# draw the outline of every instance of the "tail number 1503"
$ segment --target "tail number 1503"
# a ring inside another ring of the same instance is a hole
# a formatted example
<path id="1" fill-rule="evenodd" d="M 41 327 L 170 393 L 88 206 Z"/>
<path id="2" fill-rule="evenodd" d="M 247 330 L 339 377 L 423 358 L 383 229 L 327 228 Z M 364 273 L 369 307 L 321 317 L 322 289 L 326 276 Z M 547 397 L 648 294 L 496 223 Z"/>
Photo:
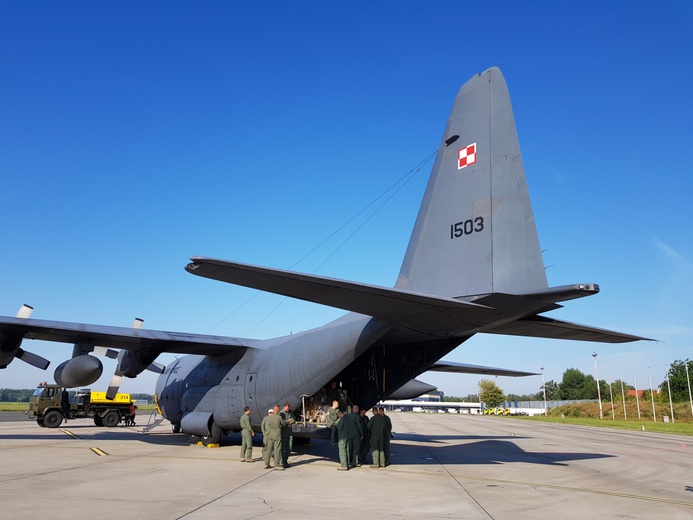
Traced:
<path id="1" fill-rule="evenodd" d="M 453 239 L 483 231 L 484 227 L 484 218 L 480 216 L 475 218 L 455 223 L 450 225 L 450 238 Z"/>

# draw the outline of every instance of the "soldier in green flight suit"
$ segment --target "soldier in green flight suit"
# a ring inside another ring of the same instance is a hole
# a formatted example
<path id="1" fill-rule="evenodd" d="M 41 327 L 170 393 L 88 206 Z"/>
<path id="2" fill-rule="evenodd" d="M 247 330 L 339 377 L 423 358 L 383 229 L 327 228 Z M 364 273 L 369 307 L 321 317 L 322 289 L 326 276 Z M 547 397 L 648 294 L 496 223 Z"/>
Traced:
<path id="1" fill-rule="evenodd" d="M 347 421 L 345 419 L 346 415 L 341 411 L 337 411 L 338 418 L 334 425 L 336 427 L 338 434 L 338 445 L 340 464 L 338 470 L 345 471 L 349 469 L 348 464 L 347 439 L 346 437 Z"/>
<path id="2" fill-rule="evenodd" d="M 254 435 L 250 418 L 251 409 L 248 405 L 244 409 L 244 413 L 240 420 L 242 441 L 241 445 L 240 462 L 255 462 L 252 458 L 252 438 Z"/>
<path id="3" fill-rule="evenodd" d="M 287 426 L 286 420 L 281 417 L 279 413 L 280 408 L 278 404 L 274 404 L 274 413 L 269 418 L 269 444 L 272 448 L 272 452 L 274 456 L 274 468 L 280 470 L 284 470 L 284 466 L 282 464 L 282 428 Z M 269 467 L 266 463 L 265 468 Z"/>
<path id="4" fill-rule="evenodd" d="M 272 456 L 273 447 L 270 443 L 269 434 L 269 419 L 274 412 L 273 408 L 268 409 L 268 415 L 263 418 L 261 424 L 261 430 L 263 437 L 263 443 L 262 456 L 264 464 L 266 469 L 269 469 L 270 465 L 270 460 Z"/>
<path id="5" fill-rule="evenodd" d="M 372 411 L 373 415 L 369 421 L 367 426 L 370 432 L 372 459 L 373 457 L 373 464 L 369 467 L 374 468 L 385 467 L 385 460 L 383 448 L 383 440 L 386 424 L 384 417 L 380 415 L 377 407 L 374 407 Z"/>
<path id="6" fill-rule="evenodd" d="M 366 414 L 366 410 L 361 408 L 360 413 L 360 417 L 363 428 L 363 437 L 361 441 L 361 448 L 359 454 L 359 461 L 362 465 L 366 464 L 366 460 L 370 449 L 370 432 L 367 427 L 369 420 Z"/>
<path id="7" fill-rule="evenodd" d="M 383 450 L 384 456 L 385 466 L 390 466 L 390 442 L 392 435 L 392 423 L 390 417 L 386 415 L 383 407 L 379 407 L 379 415 L 383 416 L 385 423 L 385 428 L 383 436 Z"/>
<path id="8" fill-rule="evenodd" d="M 337 432 L 336 423 L 338 419 L 339 404 L 339 400 L 333 400 L 332 407 L 328 409 L 326 421 L 326 425 L 330 428 L 331 434 L 331 440 L 332 446 L 336 445 L 337 437 Z"/>
<path id="9" fill-rule="evenodd" d="M 339 470 L 347 470 L 351 467 L 357 467 L 361 465 L 358 459 L 359 455 L 361 438 L 363 437 L 363 424 L 359 415 L 359 409 L 357 405 L 353 405 L 352 412 L 346 415 L 339 411 L 339 419 L 336 425 L 338 432 L 339 442 L 338 440 L 340 462 L 340 466 Z"/>
<path id="10" fill-rule="evenodd" d="M 292 450 L 293 438 L 291 426 L 295 421 L 295 416 L 290 407 L 290 403 L 286 402 L 280 414 L 286 422 L 286 426 L 282 428 L 281 432 L 282 444 L 282 464 L 285 468 L 289 467 L 288 459 Z"/>
<path id="11" fill-rule="evenodd" d="M 351 467 L 360 467 L 359 456 L 361 445 L 361 440 L 364 436 L 363 423 L 360 416 L 358 405 L 354 404 L 350 413 L 345 417 L 348 421 L 347 436 L 347 440 L 348 462 Z"/>

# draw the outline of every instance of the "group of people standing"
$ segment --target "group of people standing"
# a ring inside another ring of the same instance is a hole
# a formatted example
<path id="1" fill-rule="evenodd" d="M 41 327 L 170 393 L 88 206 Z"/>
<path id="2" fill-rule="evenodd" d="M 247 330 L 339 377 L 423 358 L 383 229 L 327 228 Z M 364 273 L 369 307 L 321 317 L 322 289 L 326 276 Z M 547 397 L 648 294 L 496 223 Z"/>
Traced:
<path id="1" fill-rule="evenodd" d="M 338 444 L 340 465 L 337 469 L 343 471 L 366 464 L 369 451 L 372 455 L 372 468 L 387 467 L 390 463 L 390 441 L 392 434 L 392 422 L 382 408 L 373 407 L 370 419 L 366 413 L 366 409 L 360 410 L 358 405 L 353 405 L 351 411 L 346 414 L 339 409 L 340 403 L 335 399 L 327 415 L 327 424 L 331 431 L 332 445 Z M 281 411 L 278 404 L 271 408 L 261 422 L 261 430 L 263 437 L 262 459 L 266 469 L 272 468 L 282 470 L 289 467 L 288 458 L 292 450 L 293 440 L 291 433 L 291 426 L 296 420 L 288 401 Z M 240 462 L 256 462 L 252 457 L 252 438 L 255 434 L 250 420 L 251 408 L 246 406 L 240 421 L 242 439 L 240 457 Z M 270 465 L 273 458 L 274 466 Z"/>
<path id="2" fill-rule="evenodd" d="M 335 400 L 328 414 L 327 423 L 331 430 L 333 446 L 336 438 L 339 449 L 340 466 L 338 470 L 343 471 L 366 464 L 369 450 L 372 456 L 372 468 L 387 467 L 390 463 L 390 441 L 392 434 L 392 423 L 390 419 L 384 412 L 384 408 L 373 407 L 371 419 L 367 415 L 366 409 L 359 409 L 359 405 L 353 405 L 351 412 L 346 414 L 339 409 L 339 402 Z"/>
<path id="3" fill-rule="evenodd" d="M 290 403 L 286 402 L 281 411 L 278 403 L 268 410 L 268 414 L 263 419 L 261 423 L 261 430 L 263 438 L 262 458 L 266 469 L 271 468 L 270 462 L 274 459 L 274 468 L 281 470 L 289 467 L 288 458 L 292 450 L 293 440 L 291 433 L 291 426 L 295 421 L 295 416 L 290 407 Z M 240 457 L 240 462 L 256 462 L 252 457 L 252 438 L 255 434 L 250 420 L 251 408 L 246 406 L 240 421 L 242 438 Z"/>

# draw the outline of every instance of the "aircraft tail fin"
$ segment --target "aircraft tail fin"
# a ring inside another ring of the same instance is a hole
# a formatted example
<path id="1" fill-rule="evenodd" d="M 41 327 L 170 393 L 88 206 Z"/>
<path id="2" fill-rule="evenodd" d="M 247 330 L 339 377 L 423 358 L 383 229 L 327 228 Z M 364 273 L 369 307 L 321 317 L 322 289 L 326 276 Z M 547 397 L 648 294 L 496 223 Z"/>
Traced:
<path id="1" fill-rule="evenodd" d="M 532 211 L 509 94 L 504 78 L 498 68 L 491 68 L 467 81 L 459 91 L 452 109 L 396 285 L 398 289 L 449 297 L 462 297 L 495 293 L 522 294 L 548 288 L 535 222 Z"/>

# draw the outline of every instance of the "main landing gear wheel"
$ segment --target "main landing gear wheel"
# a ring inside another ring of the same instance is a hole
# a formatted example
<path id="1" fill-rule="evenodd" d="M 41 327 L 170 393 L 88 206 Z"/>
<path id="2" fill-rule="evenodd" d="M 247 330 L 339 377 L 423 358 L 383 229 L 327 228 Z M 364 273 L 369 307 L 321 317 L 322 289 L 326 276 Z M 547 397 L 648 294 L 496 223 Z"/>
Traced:
<path id="1" fill-rule="evenodd" d="M 202 439 L 203 444 L 206 446 L 210 444 L 219 444 L 220 439 L 222 434 L 221 428 L 213 421 L 210 429 L 211 431 L 209 436 L 203 436 Z"/>

